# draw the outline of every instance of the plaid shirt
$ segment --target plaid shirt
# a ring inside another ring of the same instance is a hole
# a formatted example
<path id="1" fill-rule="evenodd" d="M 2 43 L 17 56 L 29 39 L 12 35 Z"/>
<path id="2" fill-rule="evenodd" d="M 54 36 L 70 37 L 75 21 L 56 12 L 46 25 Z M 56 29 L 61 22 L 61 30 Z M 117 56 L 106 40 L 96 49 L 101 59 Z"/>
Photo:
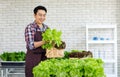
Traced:
<path id="1" fill-rule="evenodd" d="M 26 47 L 30 49 L 30 50 L 35 49 L 34 44 L 34 36 L 36 32 L 37 31 L 41 31 L 41 32 L 45 31 L 48 27 L 47 25 L 43 24 L 43 28 L 41 28 L 34 22 L 32 23 L 31 23 L 28 25 L 27 26 L 25 29 L 25 35 Z"/>

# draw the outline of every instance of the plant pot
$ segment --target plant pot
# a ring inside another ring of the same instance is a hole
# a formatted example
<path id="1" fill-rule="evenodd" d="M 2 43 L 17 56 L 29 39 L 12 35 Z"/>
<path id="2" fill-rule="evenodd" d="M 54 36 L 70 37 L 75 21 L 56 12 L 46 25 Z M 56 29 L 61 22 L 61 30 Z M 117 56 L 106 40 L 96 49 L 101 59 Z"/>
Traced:
<path id="1" fill-rule="evenodd" d="M 47 48 L 46 53 L 46 57 L 49 58 L 55 58 L 64 57 L 64 49 L 51 48 L 49 51 Z"/>

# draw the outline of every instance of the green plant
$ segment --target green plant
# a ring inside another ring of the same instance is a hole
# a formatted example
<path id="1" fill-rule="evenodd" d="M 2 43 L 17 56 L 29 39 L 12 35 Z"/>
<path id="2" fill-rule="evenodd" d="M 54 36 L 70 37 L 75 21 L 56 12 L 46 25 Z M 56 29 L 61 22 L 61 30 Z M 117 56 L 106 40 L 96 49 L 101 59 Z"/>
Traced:
<path id="1" fill-rule="evenodd" d="M 4 61 L 24 61 L 25 59 L 25 52 L 21 51 L 17 52 L 4 52 L 4 53 L 0 55 L 0 58 Z"/>
<path id="2" fill-rule="evenodd" d="M 56 45 L 59 47 L 62 43 L 61 40 L 62 42 L 61 37 L 62 32 L 60 31 L 55 30 L 57 29 L 50 29 L 50 28 L 46 30 L 45 33 L 42 34 L 43 39 L 42 40 L 46 42 L 43 46 L 42 44 L 42 48 L 45 49 L 50 49 Z"/>
<path id="3" fill-rule="evenodd" d="M 70 51 L 69 53 L 69 51 L 64 51 L 64 58 L 69 58 Z"/>
<path id="4" fill-rule="evenodd" d="M 33 71 L 34 77 L 106 77 L 104 72 L 103 65 L 103 61 L 100 59 L 91 58 L 79 59 L 64 59 L 60 58 L 62 59 L 49 59 L 45 61 L 43 61 L 37 65 L 37 66 L 33 68 Z"/>

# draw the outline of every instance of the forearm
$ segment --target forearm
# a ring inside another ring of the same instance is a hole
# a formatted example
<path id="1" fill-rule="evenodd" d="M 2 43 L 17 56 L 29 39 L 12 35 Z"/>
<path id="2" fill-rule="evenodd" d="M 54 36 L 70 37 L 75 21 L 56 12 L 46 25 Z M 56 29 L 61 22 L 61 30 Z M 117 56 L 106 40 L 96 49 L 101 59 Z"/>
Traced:
<path id="1" fill-rule="evenodd" d="M 44 44 L 46 43 L 43 41 L 37 41 L 39 42 L 34 42 L 34 47 L 37 48 L 43 45 Z"/>

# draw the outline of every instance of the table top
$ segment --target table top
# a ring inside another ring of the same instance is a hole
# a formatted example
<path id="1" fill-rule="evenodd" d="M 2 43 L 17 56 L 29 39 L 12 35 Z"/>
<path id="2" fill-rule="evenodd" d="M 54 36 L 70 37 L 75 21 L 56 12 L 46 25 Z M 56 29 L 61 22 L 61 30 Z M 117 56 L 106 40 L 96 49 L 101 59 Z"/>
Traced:
<path id="1" fill-rule="evenodd" d="M 0 68 L 25 68 L 25 61 L 1 61 L 0 64 L 1 62 Z"/>

